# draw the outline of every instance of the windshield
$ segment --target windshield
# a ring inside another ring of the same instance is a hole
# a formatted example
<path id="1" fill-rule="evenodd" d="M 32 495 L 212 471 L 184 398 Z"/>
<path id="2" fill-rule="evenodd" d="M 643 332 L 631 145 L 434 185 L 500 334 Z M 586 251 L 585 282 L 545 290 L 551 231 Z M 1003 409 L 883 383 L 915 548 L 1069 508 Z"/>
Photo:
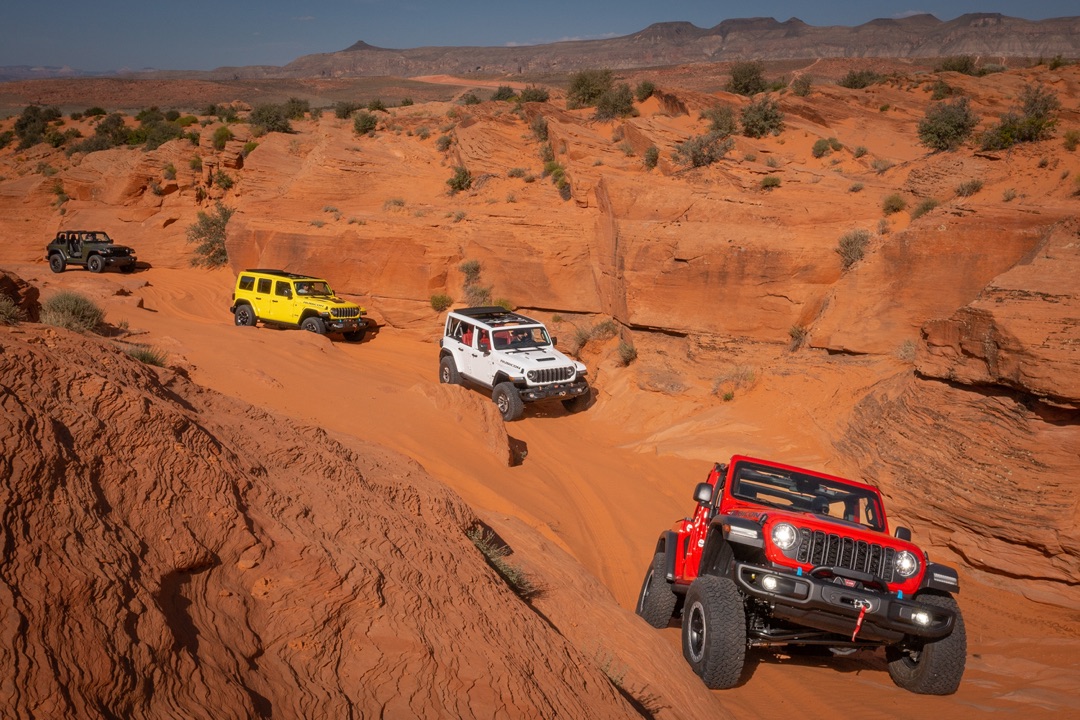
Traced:
<path id="1" fill-rule="evenodd" d="M 786 510 L 809 512 L 860 524 L 878 531 L 884 531 L 878 496 L 874 492 L 845 483 L 798 472 L 750 462 L 740 462 L 736 467 L 732 491 L 736 498 Z"/>
<path id="2" fill-rule="evenodd" d="M 524 349 L 550 346 L 550 338 L 543 326 L 525 328 L 506 328 L 495 330 L 493 334 L 494 338 L 494 346 L 496 350 L 513 349 Z"/>
<path id="3" fill-rule="evenodd" d="M 300 281 L 296 283 L 296 294 L 306 296 L 333 296 L 333 292 L 325 281 Z"/>

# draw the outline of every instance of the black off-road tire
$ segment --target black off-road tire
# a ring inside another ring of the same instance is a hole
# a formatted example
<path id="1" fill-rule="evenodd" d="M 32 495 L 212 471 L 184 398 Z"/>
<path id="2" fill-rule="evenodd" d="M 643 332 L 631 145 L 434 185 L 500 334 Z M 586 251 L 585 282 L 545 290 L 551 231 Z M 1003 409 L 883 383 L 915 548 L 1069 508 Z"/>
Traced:
<path id="1" fill-rule="evenodd" d="M 936 640 L 913 644 L 907 650 L 891 646 L 886 648 L 886 657 L 891 678 L 897 686 L 918 694 L 943 695 L 953 694 L 957 690 L 964 672 L 966 663 L 966 631 L 959 607 L 955 599 L 946 595 L 924 595 L 917 597 L 919 602 L 953 610 L 956 618 L 953 630 L 948 636 Z"/>
<path id="2" fill-rule="evenodd" d="M 570 413 L 576 413 L 587 409 L 590 403 L 592 391 L 589 389 L 582 395 L 572 398 L 562 400 L 563 407 Z"/>
<path id="3" fill-rule="evenodd" d="M 439 379 L 441 384 L 451 384 L 456 385 L 461 384 L 461 377 L 454 360 L 452 356 L 448 355 L 440 359 L 439 374 Z"/>
<path id="4" fill-rule="evenodd" d="M 493 390 L 492 394 L 492 398 L 504 420 L 508 422 L 517 419 L 523 413 L 524 405 L 517 389 L 511 382 L 504 382 L 496 385 Z"/>
<path id="5" fill-rule="evenodd" d="M 105 267 L 105 263 L 100 255 L 92 255 L 87 259 L 86 266 L 89 271 L 93 273 L 101 273 Z"/>
<path id="6" fill-rule="evenodd" d="M 673 615 L 679 597 L 673 591 L 670 583 L 666 580 L 664 567 L 665 553 L 660 552 L 655 554 L 653 559 L 645 575 L 636 608 L 636 613 L 644 619 L 647 623 L 656 628 L 666 628 Z"/>
<path id="7" fill-rule="evenodd" d="M 682 622 L 682 637 L 683 653 L 692 668 L 710 689 L 725 689 L 733 687 L 738 683 L 744 667 L 746 650 L 746 616 L 742 599 L 732 579 L 705 574 L 692 582 L 685 599 Z"/>
<path id="8" fill-rule="evenodd" d="M 256 325 L 257 319 L 253 307 L 247 304 L 243 304 L 237 306 L 234 312 L 234 321 L 236 326 L 247 327 L 251 327 Z"/>
<path id="9" fill-rule="evenodd" d="M 343 334 L 344 339 L 349 342 L 356 343 L 361 342 L 366 335 L 366 327 L 358 330 L 344 333 Z"/>
<path id="10" fill-rule="evenodd" d="M 49 265 L 52 272 L 57 273 L 61 273 L 65 271 L 67 262 L 59 252 L 54 252 L 49 257 Z"/>
<path id="11" fill-rule="evenodd" d="M 310 316 L 301 322 L 301 328 L 307 331 L 322 335 L 326 333 L 325 323 L 321 318 L 314 316 Z"/>

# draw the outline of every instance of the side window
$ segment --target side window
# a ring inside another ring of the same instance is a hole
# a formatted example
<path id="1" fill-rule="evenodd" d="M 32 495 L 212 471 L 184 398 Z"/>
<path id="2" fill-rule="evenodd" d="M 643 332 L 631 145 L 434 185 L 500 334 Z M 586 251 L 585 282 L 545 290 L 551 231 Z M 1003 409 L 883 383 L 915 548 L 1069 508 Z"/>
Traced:
<path id="1" fill-rule="evenodd" d="M 290 282 L 280 280 L 276 282 L 275 289 L 275 295 L 282 297 L 291 298 L 292 296 L 292 287 Z"/>
<path id="2" fill-rule="evenodd" d="M 475 329 L 471 324 L 462 322 L 462 334 L 459 340 L 465 345 L 471 347 L 473 343 L 473 338 L 475 333 Z"/>
<path id="3" fill-rule="evenodd" d="M 462 336 L 463 332 L 462 324 L 460 320 L 456 318 L 449 318 L 446 325 L 445 335 L 456 340 L 460 340 Z"/>
<path id="4" fill-rule="evenodd" d="M 259 278 L 258 283 L 257 292 L 261 294 L 270 294 L 272 285 L 272 281 L 268 278 Z"/>
<path id="5" fill-rule="evenodd" d="M 490 332 L 487 330 L 482 330 L 479 332 L 478 347 L 481 351 L 489 351 L 491 348 L 491 341 Z"/>
<path id="6" fill-rule="evenodd" d="M 238 285 L 240 290 L 247 291 L 251 291 L 254 287 L 255 279 L 251 276 L 241 276 L 240 280 Z"/>

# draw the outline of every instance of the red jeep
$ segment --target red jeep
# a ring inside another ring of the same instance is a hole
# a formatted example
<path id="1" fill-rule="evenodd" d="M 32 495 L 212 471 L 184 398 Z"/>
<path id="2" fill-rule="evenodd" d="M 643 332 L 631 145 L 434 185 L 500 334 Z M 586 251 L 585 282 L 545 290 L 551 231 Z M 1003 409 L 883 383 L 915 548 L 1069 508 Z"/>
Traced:
<path id="1" fill-rule="evenodd" d="M 898 686 L 922 694 L 951 694 L 957 689 L 966 665 L 966 635 L 960 610 L 952 595 L 959 590 L 957 572 L 933 562 L 910 541 L 910 530 L 899 526 L 891 536 L 880 493 L 871 485 L 764 460 L 735 455 L 728 464 L 718 464 L 694 491 L 695 513 L 660 536 L 637 603 L 637 613 L 656 628 L 667 627 L 672 618 L 681 614 L 683 655 L 710 688 L 731 688 L 740 681 L 748 647 L 808 646 L 842 655 L 860 648 L 884 647 L 891 677 Z"/>

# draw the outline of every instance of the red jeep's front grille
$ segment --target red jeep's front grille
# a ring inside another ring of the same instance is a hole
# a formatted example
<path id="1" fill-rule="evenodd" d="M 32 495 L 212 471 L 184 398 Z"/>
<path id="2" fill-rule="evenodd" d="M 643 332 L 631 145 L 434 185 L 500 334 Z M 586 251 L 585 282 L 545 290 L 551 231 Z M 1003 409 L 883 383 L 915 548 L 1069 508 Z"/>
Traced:
<path id="1" fill-rule="evenodd" d="M 799 562 L 820 566 L 838 567 L 872 574 L 891 583 L 893 579 L 895 549 L 844 536 L 801 528 L 797 558 Z"/>

